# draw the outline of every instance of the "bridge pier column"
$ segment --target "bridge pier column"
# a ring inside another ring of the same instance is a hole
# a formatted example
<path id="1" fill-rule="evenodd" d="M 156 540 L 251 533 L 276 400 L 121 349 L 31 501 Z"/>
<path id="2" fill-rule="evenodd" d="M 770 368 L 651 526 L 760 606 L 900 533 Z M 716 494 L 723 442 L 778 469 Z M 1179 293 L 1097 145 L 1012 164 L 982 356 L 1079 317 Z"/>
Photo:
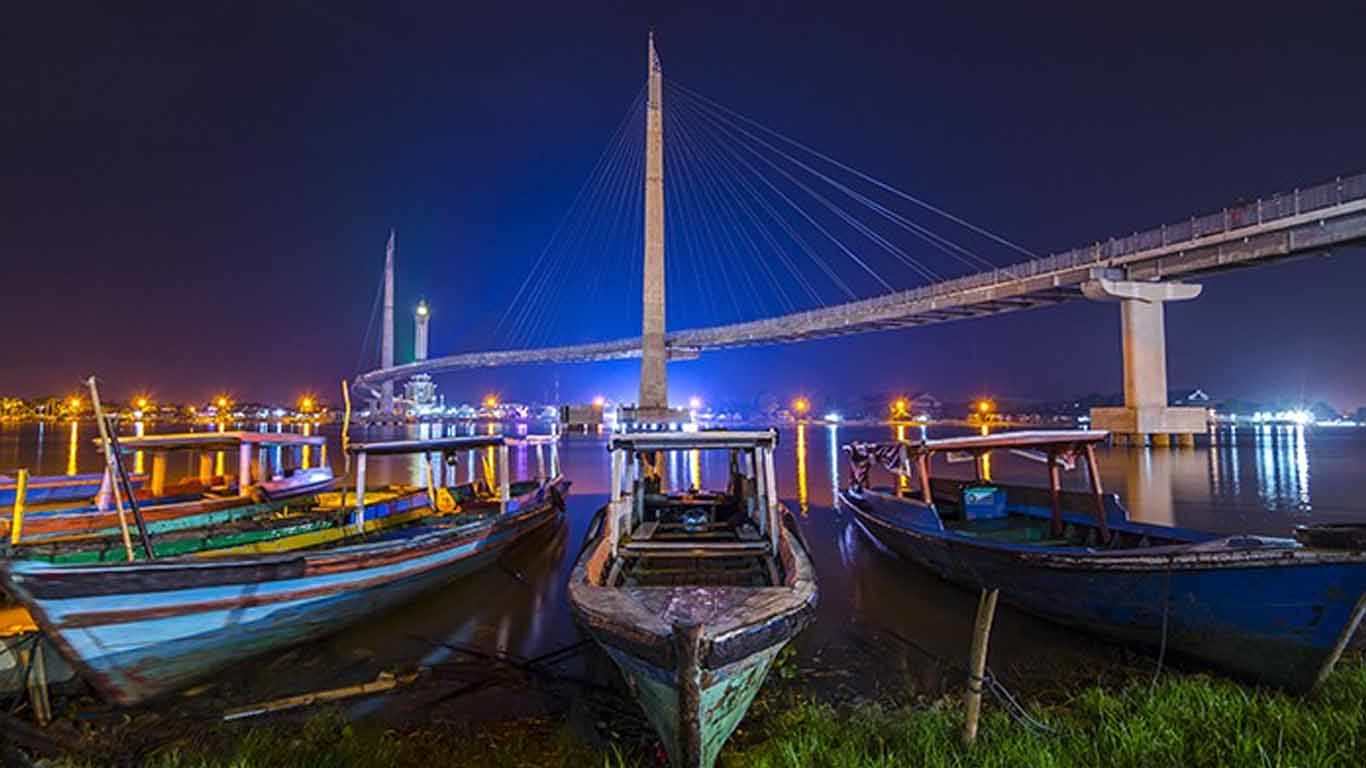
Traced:
<path id="1" fill-rule="evenodd" d="M 1119 301 L 1121 311 L 1125 406 L 1118 408 L 1096 408 L 1091 410 L 1092 428 L 1112 431 L 1119 442 L 1164 447 L 1171 444 L 1174 434 L 1179 445 L 1193 444 L 1194 435 L 1206 431 L 1206 412 L 1200 408 L 1175 408 L 1168 405 L 1166 363 L 1164 308 L 1165 302 L 1195 299 L 1203 288 L 1197 284 L 1133 282 L 1099 277 L 1082 284 L 1082 291 L 1089 299 L 1100 301 Z"/>

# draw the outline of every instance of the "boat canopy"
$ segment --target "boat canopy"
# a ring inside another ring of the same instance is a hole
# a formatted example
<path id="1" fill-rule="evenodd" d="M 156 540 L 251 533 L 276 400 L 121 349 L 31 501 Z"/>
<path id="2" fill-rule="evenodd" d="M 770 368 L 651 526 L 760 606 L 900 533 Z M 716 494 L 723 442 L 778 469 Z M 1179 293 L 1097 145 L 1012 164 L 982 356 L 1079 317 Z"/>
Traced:
<path id="1" fill-rule="evenodd" d="M 245 431 L 219 432 L 174 433 L 119 437 L 118 442 L 120 448 L 126 451 L 213 450 L 230 450 L 245 445 L 268 447 L 283 446 L 288 447 L 309 445 L 320 446 L 325 444 L 326 438 L 321 435 L 303 435 L 295 433 L 268 433 Z M 96 439 L 95 443 L 102 447 L 103 439 Z"/>
<path id="2" fill-rule="evenodd" d="M 979 453 L 1001 449 L 1042 449 L 1053 448 L 1061 451 L 1074 452 L 1086 445 L 1105 441 L 1111 433 L 1103 430 L 1032 430 L 1025 431 L 943 438 L 920 441 L 909 440 L 901 441 L 916 453 L 964 452 Z"/>
<path id="3" fill-rule="evenodd" d="M 1080 455 L 1086 466 L 1091 495 L 1094 499 L 1096 524 L 1103 542 L 1110 539 L 1101 484 L 1094 446 L 1109 437 L 1109 432 L 1102 430 L 1035 430 L 917 441 L 908 440 L 880 443 L 852 443 L 843 447 L 850 453 L 850 485 L 857 488 L 868 487 L 869 475 L 873 463 L 879 464 L 888 471 L 911 480 L 919 479 L 921 500 L 933 508 L 934 499 L 931 483 L 931 457 L 940 452 L 952 463 L 955 454 L 966 455 L 974 464 L 976 483 L 984 482 L 983 456 L 994 450 L 1005 450 L 1041 461 L 1047 465 L 1052 511 L 1051 529 L 1055 536 L 1061 532 L 1063 523 L 1060 495 L 1062 491 L 1060 473 L 1063 468 L 1071 468 L 1073 457 Z"/>
<path id="4" fill-rule="evenodd" d="M 612 437 L 609 444 L 609 450 L 657 451 L 704 449 L 751 449 L 757 447 L 770 448 L 777 444 L 778 434 L 774 428 L 767 430 L 737 431 L 716 430 L 693 432 L 648 432 L 619 434 Z"/>
<path id="5" fill-rule="evenodd" d="M 477 435 L 362 443 L 352 442 L 347 445 L 346 450 L 349 454 L 389 455 L 412 454 L 463 450 L 510 445 L 514 442 L 506 435 Z"/>

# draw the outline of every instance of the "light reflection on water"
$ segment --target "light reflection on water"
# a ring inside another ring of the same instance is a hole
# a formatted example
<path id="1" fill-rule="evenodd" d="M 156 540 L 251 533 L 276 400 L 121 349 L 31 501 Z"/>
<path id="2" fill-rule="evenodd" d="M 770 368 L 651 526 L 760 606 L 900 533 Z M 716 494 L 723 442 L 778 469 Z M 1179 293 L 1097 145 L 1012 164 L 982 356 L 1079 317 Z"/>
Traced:
<path id="1" fill-rule="evenodd" d="M 798 640 L 799 656 L 856 670 L 848 684 L 872 694 L 879 685 L 904 685 L 905 679 L 930 692 L 945 683 L 926 658 L 895 644 L 879 644 L 872 654 L 858 639 L 888 628 L 941 656 L 958 657 L 968 636 L 976 598 L 916 569 L 876 546 L 832 500 L 846 472 L 841 442 L 973 433 L 977 430 L 814 424 L 782 428 L 775 464 L 781 494 L 797 514 L 816 566 L 821 593 L 817 622 Z M 401 664 L 436 663 L 452 656 L 441 643 L 466 644 L 532 657 L 578 640 L 564 595 L 566 578 L 591 518 L 608 494 L 606 435 L 566 435 L 558 460 L 572 482 L 568 525 L 517 548 L 492 567 L 309 648 L 318 663 L 283 677 L 245 668 L 237 673 L 264 696 L 335 684 L 335 669 L 349 669 L 356 681 Z M 1366 462 L 1366 431 L 1264 425 L 1223 430 L 1195 449 L 1102 448 L 1097 451 L 1104 487 L 1119 494 L 1135 519 L 1229 533 L 1287 534 L 1295 524 L 1310 521 L 1366 520 L 1366 501 L 1359 492 L 1360 469 Z M 1093 666 L 1109 651 L 1086 637 L 1004 610 L 993 637 L 992 664 L 1001 670 L 1038 663 L 1039 656 Z M 43 452 L 45 425 L 0 424 L 0 474 L 25 465 L 40 474 L 99 470 L 92 423 L 71 424 L 66 453 Z M 729 461 L 716 451 L 672 457 L 667 466 L 671 487 L 724 485 Z M 501 425 L 462 423 L 355 431 L 353 441 L 498 433 Z M 999 482 L 1047 483 L 1043 465 L 1008 454 L 996 454 L 983 470 Z M 372 482 L 426 484 L 419 457 L 375 457 L 370 466 Z M 462 452 L 450 475 L 465 482 L 481 474 L 493 485 L 492 449 Z M 509 449 L 514 480 L 534 475 L 536 461 L 525 446 Z M 335 425 L 322 427 L 330 443 L 325 455 L 340 474 L 345 466 Z M 966 478 L 973 472 L 972 464 L 936 464 L 934 472 Z M 1063 473 L 1064 485 L 1084 490 L 1086 473 L 1081 469 Z M 185 425 L 149 424 L 146 431 L 184 431 Z M 244 428 L 286 432 L 294 427 L 271 424 Z M 218 454 L 214 470 L 222 474 L 223 454 Z M 370 660 L 357 667 L 358 654 Z"/>

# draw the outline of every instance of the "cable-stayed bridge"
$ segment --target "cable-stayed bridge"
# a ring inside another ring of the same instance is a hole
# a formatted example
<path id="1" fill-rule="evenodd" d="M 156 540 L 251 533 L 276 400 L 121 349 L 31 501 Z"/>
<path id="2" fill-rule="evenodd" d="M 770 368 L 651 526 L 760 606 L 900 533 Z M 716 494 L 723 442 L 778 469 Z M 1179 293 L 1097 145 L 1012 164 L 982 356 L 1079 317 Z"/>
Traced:
<path id="1" fill-rule="evenodd" d="M 729 295 L 737 314 L 762 303 L 762 286 L 770 287 L 769 313 L 665 333 L 663 348 L 666 359 L 689 359 L 711 350 L 801 341 L 977 318 L 1084 298 L 1119 301 L 1123 309 L 1126 408 L 1099 415 L 1120 432 L 1144 435 L 1203 431 L 1203 415 L 1166 408 L 1165 340 L 1161 304 L 1195 297 L 1200 287 L 1178 281 L 1366 242 L 1366 173 L 1226 207 L 1216 212 L 1045 257 L 861 172 L 680 85 L 670 87 L 672 123 L 663 120 L 661 75 L 651 47 L 650 81 L 629 112 L 504 318 L 508 341 L 536 341 L 382 367 L 359 376 L 356 385 L 373 392 L 385 382 L 463 369 L 546 363 L 594 362 L 642 357 L 642 336 L 632 333 L 607 341 L 552 343 L 535 332 L 572 323 L 547 317 L 554 307 L 577 300 L 556 290 L 587 273 L 590 280 L 637 279 L 646 300 L 640 318 L 663 309 L 663 243 L 692 264 L 699 293 L 689 303 L 719 316 L 723 305 L 704 306 L 710 286 Z M 669 285 L 690 284 L 671 255 Z M 919 283 L 906 288 L 894 284 L 895 269 Z M 669 237 L 664 234 L 664 190 L 668 190 Z M 645 121 L 645 143 L 628 138 Z M 646 242 L 646 269 L 639 271 L 639 247 Z M 650 261 L 650 242 L 660 245 L 658 262 Z M 919 218 L 893 208 L 897 202 L 923 215 Z M 670 168 L 670 186 L 664 187 L 663 168 Z"/>

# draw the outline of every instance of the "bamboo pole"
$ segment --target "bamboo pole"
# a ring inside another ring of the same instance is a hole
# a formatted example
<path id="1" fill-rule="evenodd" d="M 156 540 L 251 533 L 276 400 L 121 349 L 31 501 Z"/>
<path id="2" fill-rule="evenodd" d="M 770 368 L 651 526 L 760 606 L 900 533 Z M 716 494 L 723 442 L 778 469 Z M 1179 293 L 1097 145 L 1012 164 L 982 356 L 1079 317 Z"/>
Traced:
<path id="1" fill-rule="evenodd" d="M 105 449 L 106 469 L 110 479 L 126 557 L 129 562 L 133 561 L 134 557 L 130 533 L 123 504 L 121 492 L 115 462 L 114 449 L 111 442 L 107 425 L 104 420 L 101 407 L 99 403 L 95 379 L 92 375 L 87 382 L 92 394 L 97 424 Z"/>
<path id="2" fill-rule="evenodd" d="M 1097 523 L 1102 543 L 1109 543 L 1110 535 L 1103 495 L 1103 490 L 1093 444 L 1087 444 L 1085 448 L 1085 458 L 1090 486 L 1094 499 Z"/>
<path id="3" fill-rule="evenodd" d="M 21 539 L 26 497 L 29 479 L 29 470 L 20 468 L 17 473 L 15 496 L 10 524 L 10 542 L 12 546 L 17 546 Z"/>
<path id="4" fill-rule="evenodd" d="M 51 720 L 51 707 L 48 688 L 47 673 L 42 642 L 36 642 L 31 652 L 29 663 L 28 695 L 33 709 L 36 723 L 41 727 L 47 725 Z"/>
<path id="5" fill-rule="evenodd" d="M 965 701 L 966 711 L 963 738 L 964 745 L 971 746 L 976 740 L 981 709 L 981 702 L 989 639 L 998 598 L 999 589 L 982 589 L 977 610 L 969 663 L 969 677 Z"/>

